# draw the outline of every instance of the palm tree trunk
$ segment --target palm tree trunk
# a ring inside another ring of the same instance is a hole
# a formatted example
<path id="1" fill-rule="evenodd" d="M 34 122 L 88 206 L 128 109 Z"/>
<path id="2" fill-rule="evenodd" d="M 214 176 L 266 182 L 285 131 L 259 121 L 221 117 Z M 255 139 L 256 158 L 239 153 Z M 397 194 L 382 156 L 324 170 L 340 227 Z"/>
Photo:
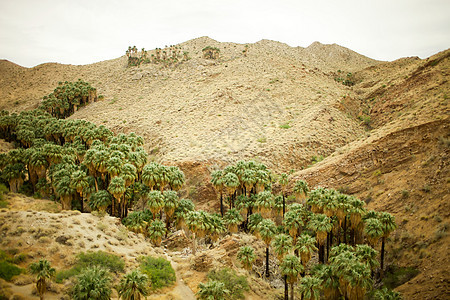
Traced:
<path id="1" fill-rule="evenodd" d="M 269 277 L 270 276 L 269 271 L 269 248 L 267 245 L 266 250 L 266 277 Z"/>
<path id="2" fill-rule="evenodd" d="M 283 219 L 286 211 L 285 201 L 285 197 L 284 193 L 282 194 L 283 200 Z"/>
<path id="3" fill-rule="evenodd" d="M 324 245 L 320 245 L 320 243 L 318 248 L 319 252 L 319 262 L 323 264 L 324 264 L 324 257 L 325 251 L 324 252 L 325 248 L 325 246 Z"/>
<path id="4" fill-rule="evenodd" d="M 344 243 L 347 243 L 347 217 L 345 217 L 344 220 Z"/>
<path id="5" fill-rule="evenodd" d="M 327 233 L 327 245 L 326 256 L 325 260 L 328 261 L 330 246 L 331 248 L 331 238 L 332 232 L 328 232 L 330 233 Z"/>
<path id="6" fill-rule="evenodd" d="M 195 257 L 196 253 L 196 239 L 195 232 L 191 233 L 193 234 L 193 248 L 192 252 Z"/>
<path id="7" fill-rule="evenodd" d="M 286 300 L 290 299 L 288 297 L 288 288 L 287 275 L 284 275 L 284 286 L 285 284 L 284 291 L 284 299 Z"/>
<path id="8" fill-rule="evenodd" d="M 291 286 L 291 291 L 290 300 L 294 300 L 294 284 L 292 281 Z"/>
<path id="9" fill-rule="evenodd" d="M 385 238 L 383 235 L 382 240 L 381 250 L 380 263 L 380 273 L 381 277 L 383 275 L 384 265 L 384 260 L 385 244 Z"/>
<path id="10" fill-rule="evenodd" d="M 221 191 L 220 196 L 220 209 L 221 215 L 223 218 L 224 214 L 223 201 L 223 195 Z"/>

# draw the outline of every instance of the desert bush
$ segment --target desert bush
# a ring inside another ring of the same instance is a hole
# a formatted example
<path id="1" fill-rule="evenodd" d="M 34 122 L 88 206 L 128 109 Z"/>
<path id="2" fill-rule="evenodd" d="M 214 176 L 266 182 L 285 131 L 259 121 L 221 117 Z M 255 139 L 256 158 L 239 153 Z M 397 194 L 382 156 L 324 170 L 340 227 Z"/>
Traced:
<path id="1" fill-rule="evenodd" d="M 77 260 L 75 264 L 72 268 L 65 270 L 61 270 L 57 272 L 56 277 L 56 283 L 62 283 L 66 279 L 70 278 L 79 274 L 85 269 L 89 267 L 95 266 L 99 266 L 112 272 L 116 273 L 120 272 L 124 272 L 125 263 L 122 258 L 118 257 L 118 256 L 101 251 L 95 252 L 82 252 L 77 255 Z"/>
<path id="2" fill-rule="evenodd" d="M 248 282 L 245 276 L 241 276 L 237 275 L 235 271 L 229 268 L 225 268 L 223 269 L 211 270 L 207 275 L 208 279 L 224 283 L 226 289 L 230 291 L 229 296 L 228 294 L 227 299 L 245 299 L 244 292 L 249 290 Z"/>
<path id="3" fill-rule="evenodd" d="M 163 258 L 156 258 L 149 256 L 139 258 L 141 271 L 148 276 L 151 283 L 151 289 L 155 290 L 172 285 L 176 281 L 176 277 L 175 272 L 171 265 L 169 261 L 168 261 Z"/>
<path id="4" fill-rule="evenodd" d="M 413 267 L 400 267 L 393 265 L 387 268 L 384 276 L 382 281 L 385 287 L 392 289 L 403 284 L 404 283 L 410 280 L 419 274 L 419 270 Z"/>
<path id="5" fill-rule="evenodd" d="M 7 281 L 10 281 L 12 277 L 17 275 L 21 274 L 23 270 L 15 265 L 8 262 L 4 260 L 0 260 L 0 278 L 1 278 Z"/>

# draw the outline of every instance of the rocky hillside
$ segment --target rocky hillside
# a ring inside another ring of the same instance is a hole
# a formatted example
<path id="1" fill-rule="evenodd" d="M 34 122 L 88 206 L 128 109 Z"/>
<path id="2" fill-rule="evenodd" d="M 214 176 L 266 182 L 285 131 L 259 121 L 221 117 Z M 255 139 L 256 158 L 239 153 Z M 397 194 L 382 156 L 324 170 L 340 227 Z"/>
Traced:
<path id="1" fill-rule="evenodd" d="M 423 60 L 412 57 L 389 62 L 375 61 L 340 46 L 315 43 L 306 48 L 293 48 L 281 43 L 265 40 L 249 45 L 245 56 L 243 44 L 222 43 L 203 37 L 177 45 L 189 53 L 190 60 L 168 67 L 157 64 L 145 64 L 139 67 L 127 67 L 127 57 L 123 57 L 86 66 L 75 66 L 50 63 L 27 69 L 6 61 L 0 61 L 0 108 L 15 111 L 33 108 L 62 81 L 73 81 L 80 78 L 92 84 L 105 99 L 84 107 L 70 117 L 105 125 L 116 132 L 135 132 L 145 138 L 145 147 L 152 159 L 180 166 L 186 174 L 187 183 L 183 192 L 196 200 L 200 207 L 217 209 L 216 194 L 209 183 L 210 171 L 241 159 L 254 159 L 262 162 L 276 172 L 291 172 L 293 179 L 306 179 L 311 187 L 320 186 L 336 188 L 365 200 L 369 207 L 385 210 L 396 216 L 399 227 L 392 235 L 388 248 L 388 264 L 416 267 L 421 273 L 398 288 L 406 299 L 429 299 L 448 298 L 448 230 L 450 222 L 449 197 L 450 192 L 449 155 L 449 93 L 450 49 Z M 207 46 L 220 48 L 220 58 L 216 60 L 202 59 L 202 49 Z M 312 165 L 323 157 L 323 162 Z"/>

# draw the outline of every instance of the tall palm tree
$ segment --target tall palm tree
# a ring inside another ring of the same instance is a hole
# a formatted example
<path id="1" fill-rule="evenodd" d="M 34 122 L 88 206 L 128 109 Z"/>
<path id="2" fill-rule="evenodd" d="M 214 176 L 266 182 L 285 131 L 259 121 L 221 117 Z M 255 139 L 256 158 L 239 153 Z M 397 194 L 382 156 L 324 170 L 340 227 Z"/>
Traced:
<path id="1" fill-rule="evenodd" d="M 54 276 L 56 272 L 54 268 L 51 267 L 50 262 L 44 259 L 31 264 L 29 267 L 31 273 L 35 275 L 36 275 L 37 279 L 36 286 L 39 296 L 41 300 L 44 299 L 44 295 L 47 289 L 47 287 L 46 280 L 50 279 Z"/>
<path id="2" fill-rule="evenodd" d="M 211 182 L 216 191 L 219 193 L 220 197 L 220 212 L 222 217 L 224 216 L 223 199 L 223 188 L 224 188 L 222 179 L 223 173 L 221 170 L 216 170 L 211 173 Z"/>
<path id="3" fill-rule="evenodd" d="M 97 210 L 104 213 L 109 205 L 111 205 L 112 201 L 112 198 L 110 193 L 109 193 L 105 190 L 98 190 L 100 191 L 91 194 L 89 200 L 88 204 L 92 210 Z"/>
<path id="4" fill-rule="evenodd" d="M 63 210 L 70 210 L 72 209 L 72 205 L 71 205 L 73 197 L 73 196 L 76 192 L 76 190 L 75 189 L 71 187 L 70 177 L 66 176 L 60 179 L 57 183 L 55 190 L 56 193 L 60 198 Z"/>
<path id="5" fill-rule="evenodd" d="M 294 249 L 298 251 L 300 255 L 302 264 L 306 267 L 306 265 L 309 261 L 311 258 L 312 253 L 313 253 L 318 250 L 316 246 L 316 239 L 308 234 L 304 233 L 298 238 L 296 243 L 294 247 Z"/>
<path id="6" fill-rule="evenodd" d="M 110 274 L 104 269 L 98 266 L 94 266 L 86 269 L 76 278 L 76 282 L 71 291 L 71 295 L 74 300 L 105 300 L 110 299 L 111 293 L 111 285 L 112 279 Z"/>
<path id="7" fill-rule="evenodd" d="M 323 257 L 325 256 L 324 249 L 324 243 L 326 240 L 328 232 L 332 230 L 333 226 L 330 218 L 323 214 L 313 214 L 307 226 L 309 229 L 313 230 L 316 234 L 316 239 L 318 243 L 319 247 L 319 262 L 324 263 L 325 258 Z"/>
<path id="8" fill-rule="evenodd" d="M 157 219 L 152 221 L 149 225 L 147 230 L 148 234 L 148 235 L 153 243 L 158 247 L 161 245 L 162 238 L 165 234 L 166 232 L 166 228 L 164 223 L 160 220 Z"/>
<path id="9" fill-rule="evenodd" d="M 272 239 L 275 235 L 276 231 L 276 226 L 274 222 L 272 220 L 268 219 L 264 219 L 258 224 L 257 228 L 258 234 L 262 240 L 263 240 L 266 245 L 266 277 L 270 277 L 269 270 L 269 247 Z"/>
<path id="10" fill-rule="evenodd" d="M 202 216 L 200 212 L 195 210 L 187 213 L 185 218 L 185 222 L 187 227 L 192 234 L 192 253 L 195 257 L 196 253 L 196 234 L 201 225 L 202 220 Z"/>
<path id="11" fill-rule="evenodd" d="M 365 225 L 364 228 L 364 232 L 369 243 L 372 247 L 375 247 L 379 240 L 384 234 L 383 228 L 383 224 L 381 222 L 378 218 L 369 218 L 364 220 Z"/>
<path id="12" fill-rule="evenodd" d="M 293 246 L 293 241 L 292 237 L 286 234 L 282 233 L 282 234 L 275 235 L 275 236 L 272 241 L 272 246 L 274 251 L 277 256 L 278 260 L 281 262 L 283 259 L 285 255 L 287 255 L 292 248 Z"/>
<path id="13" fill-rule="evenodd" d="M 178 207 L 179 203 L 179 199 L 176 191 L 168 190 L 163 192 L 164 202 L 164 211 L 166 216 L 166 220 L 167 230 L 169 229 L 170 221 L 171 220 L 176 208 Z"/>
<path id="14" fill-rule="evenodd" d="M 173 190 L 177 191 L 181 188 L 185 181 L 185 177 L 183 172 L 177 167 L 173 166 L 169 166 L 171 167 L 168 167 L 168 171 L 169 185 Z"/>
<path id="15" fill-rule="evenodd" d="M 263 220 L 263 218 L 260 213 L 255 213 L 251 215 L 250 215 L 248 219 L 248 230 L 256 236 L 258 233 L 258 227 L 259 223 Z"/>
<path id="16" fill-rule="evenodd" d="M 200 283 L 198 286 L 199 289 L 197 293 L 198 299 L 207 300 L 219 300 L 226 299 L 226 296 L 231 293 L 230 292 L 229 290 L 225 288 L 225 284 L 222 282 L 214 280 L 209 280 L 205 283 Z"/>
<path id="17" fill-rule="evenodd" d="M 355 246 L 355 254 L 358 259 L 362 262 L 369 266 L 370 270 L 374 270 L 375 268 L 379 266 L 377 259 L 378 252 L 376 250 L 369 246 L 364 244 L 360 244 Z"/>
<path id="18" fill-rule="evenodd" d="M 256 200 L 254 204 L 258 211 L 264 218 L 268 218 L 271 214 L 272 208 L 275 204 L 274 197 L 270 191 L 263 191 L 259 193 L 258 193 L 256 197 Z"/>
<path id="19" fill-rule="evenodd" d="M 181 199 L 178 206 L 175 211 L 174 214 L 176 221 L 176 228 L 179 229 L 183 228 L 185 224 L 185 219 L 188 212 L 193 211 L 195 210 L 195 206 L 193 202 L 191 200 L 187 199 Z"/>
<path id="20" fill-rule="evenodd" d="M 322 280 L 319 278 L 312 276 L 305 276 L 300 280 L 299 289 L 301 295 L 301 299 L 308 300 L 316 300 L 320 299 L 320 293 L 322 289 Z"/>
<path id="21" fill-rule="evenodd" d="M 80 196 L 80 200 L 81 212 L 83 212 L 84 201 L 83 200 L 83 190 L 89 186 L 89 184 L 88 177 L 84 171 L 78 170 L 71 174 L 71 176 L 70 187 L 75 190 Z"/>
<path id="22" fill-rule="evenodd" d="M 307 182 L 302 180 L 298 180 L 295 184 L 293 190 L 298 202 L 302 201 L 303 198 L 304 200 L 309 191 L 309 188 Z"/>
<path id="23" fill-rule="evenodd" d="M 156 218 L 156 216 L 161 210 L 164 206 L 164 197 L 162 193 L 160 191 L 156 190 L 157 191 L 151 191 L 146 194 L 146 198 L 148 199 L 147 203 L 147 207 L 149 208 L 153 215 L 153 218 Z"/>
<path id="24" fill-rule="evenodd" d="M 152 162 L 142 168 L 142 174 L 141 179 L 142 177 L 142 183 L 146 185 L 147 185 L 152 191 L 154 186 L 158 184 L 160 181 L 160 175 L 159 173 L 160 165 L 156 163 Z"/>
<path id="25" fill-rule="evenodd" d="M 117 176 L 112 178 L 109 184 L 108 189 L 108 190 L 120 206 L 121 202 L 123 196 L 126 191 L 125 180 L 123 177 Z M 116 206 L 113 200 L 112 207 L 112 215 L 116 217 Z M 121 218 L 125 216 L 121 210 L 120 218 L 121 216 Z"/>
<path id="26" fill-rule="evenodd" d="M 148 286 L 149 282 L 149 279 L 147 275 L 142 273 L 137 269 L 127 274 L 121 279 L 117 289 L 120 298 L 124 300 L 139 300 L 143 297 L 147 297 L 149 294 L 149 290 Z"/>
<path id="27" fill-rule="evenodd" d="M 233 208 L 233 200 L 232 198 L 234 193 L 240 185 L 239 179 L 237 175 L 235 173 L 229 172 L 225 174 L 223 178 L 223 184 L 230 199 L 230 208 Z"/>
<path id="28" fill-rule="evenodd" d="M 302 217 L 296 210 L 290 210 L 286 212 L 283 222 L 284 227 L 289 231 L 289 233 L 293 239 L 294 244 L 295 243 L 297 238 L 298 233 L 304 224 Z"/>
<path id="29" fill-rule="evenodd" d="M 227 211 L 224 216 L 224 221 L 227 226 L 229 231 L 232 233 L 237 233 L 238 229 L 238 226 L 243 222 L 243 218 L 237 209 L 234 208 Z"/>
<path id="30" fill-rule="evenodd" d="M 293 239 L 290 235 L 284 234 L 280 234 L 275 236 L 274 241 L 273 239 L 272 244 L 274 251 L 277 255 L 277 257 L 280 262 L 281 263 L 283 259 L 289 252 L 292 249 L 293 245 Z M 288 299 L 288 286 L 287 275 L 284 275 L 285 289 L 285 300 Z"/>
<path id="31" fill-rule="evenodd" d="M 249 271 L 252 269 L 252 265 L 256 258 L 255 252 L 253 248 L 250 246 L 241 246 L 237 253 L 237 259 L 241 262 L 245 269 Z"/>
<path id="32" fill-rule="evenodd" d="M 394 231 L 397 227 L 394 216 L 387 212 L 381 212 L 378 219 L 379 219 L 382 225 L 383 234 L 381 238 L 383 240 L 382 241 L 380 263 L 381 272 L 382 270 L 383 273 L 384 265 L 385 241 L 388 237 L 392 231 Z"/>
<path id="33" fill-rule="evenodd" d="M 294 298 L 294 285 L 297 280 L 298 280 L 299 274 L 303 272 L 304 268 L 300 261 L 298 257 L 294 255 L 286 255 L 283 260 L 280 266 L 281 272 L 282 274 L 287 276 L 287 280 L 291 287 L 291 295 L 290 299 L 293 300 Z"/>
<path id="34" fill-rule="evenodd" d="M 340 294 L 339 291 L 339 279 L 334 272 L 331 265 L 317 264 L 313 267 L 313 273 L 315 277 L 319 278 L 322 282 L 322 286 L 325 298 L 326 299 L 339 299 Z"/>
<path id="35" fill-rule="evenodd" d="M 280 175 L 279 182 L 281 187 L 283 200 L 283 218 L 286 211 L 285 196 L 286 198 L 286 189 L 289 182 L 288 177 L 289 176 L 285 173 L 283 173 Z"/>

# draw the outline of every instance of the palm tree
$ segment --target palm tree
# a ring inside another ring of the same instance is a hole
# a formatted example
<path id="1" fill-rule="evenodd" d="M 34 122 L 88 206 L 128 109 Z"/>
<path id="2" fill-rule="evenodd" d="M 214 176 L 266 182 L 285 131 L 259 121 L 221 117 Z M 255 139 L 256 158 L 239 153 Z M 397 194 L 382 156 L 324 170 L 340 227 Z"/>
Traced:
<path id="1" fill-rule="evenodd" d="M 209 225 L 208 232 L 212 242 L 213 242 L 217 241 L 220 235 L 226 231 L 223 218 L 220 215 L 216 214 L 210 214 L 208 220 Z"/>
<path id="2" fill-rule="evenodd" d="M 157 219 L 152 221 L 148 227 L 147 231 L 150 238 L 153 243 L 158 247 L 161 245 L 162 238 L 165 234 L 166 232 L 166 228 L 164 223 L 160 220 Z"/>
<path id="3" fill-rule="evenodd" d="M 122 177 L 118 176 L 112 178 L 110 182 L 108 187 L 108 191 L 112 194 L 115 200 L 117 200 L 117 201 L 120 206 L 121 200 L 126 190 L 125 181 L 126 180 Z M 112 206 L 112 216 L 116 216 L 115 204 L 113 201 Z M 120 214 L 121 213 L 120 217 L 121 217 L 125 216 L 121 210 Z"/>
<path id="4" fill-rule="evenodd" d="M 375 247 L 379 240 L 384 234 L 383 227 L 383 225 L 378 218 L 369 218 L 364 220 L 365 223 L 364 232 L 370 245 L 373 247 Z"/>
<path id="5" fill-rule="evenodd" d="M 160 191 L 156 190 L 157 191 L 151 191 L 147 193 L 146 198 L 148 199 L 147 204 L 148 208 L 149 208 L 153 215 L 153 218 L 156 218 L 156 216 L 161 210 L 164 206 L 164 197 L 162 193 Z"/>
<path id="6" fill-rule="evenodd" d="M 166 216 L 166 220 L 167 230 L 169 229 L 170 221 L 171 220 L 176 208 L 178 207 L 179 203 L 179 199 L 177 193 L 177 192 L 169 190 L 163 192 L 164 202 L 164 211 Z"/>
<path id="7" fill-rule="evenodd" d="M 258 227 L 259 223 L 263 220 L 263 218 L 260 213 L 257 213 L 250 215 L 248 219 L 248 227 L 249 231 L 256 235 L 258 234 Z"/>
<path id="8" fill-rule="evenodd" d="M 176 228 L 179 229 L 183 228 L 185 224 L 185 219 L 188 212 L 193 211 L 195 210 L 195 206 L 193 202 L 189 199 L 181 199 L 178 206 L 175 211 L 174 214 L 176 221 Z"/>
<path id="9" fill-rule="evenodd" d="M 318 250 L 316 246 L 316 239 L 308 234 L 304 233 L 298 238 L 296 243 L 294 249 L 298 251 L 300 255 L 302 264 L 306 267 L 306 265 L 309 261 L 311 258 L 312 253 L 313 253 Z"/>
<path id="10" fill-rule="evenodd" d="M 104 269 L 98 266 L 96 266 L 89 268 L 85 269 L 81 274 L 76 277 L 76 282 L 71 291 L 71 295 L 74 300 L 105 300 L 110 299 L 111 293 L 111 283 L 112 279 L 110 274 Z"/>
<path id="11" fill-rule="evenodd" d="M 298 280 L 299 274 L 303 272 L 304 268 L 300 261 L 298 257 L 294 255 L 286 255 L 280 265 L 281 272 L 282 274 L 287 276 L 287 281 L 291 286 L 291 295 L 290 299 L 293 300 L 294 298 L 294 285 L 297 280 Z"/>
<path id="12" fill-rule="evenodd" d="M 355 252 L 356 257 L 362 262 L 369 266 L 369 268 L 373 271 L 379 264 L 376 258 L 377 258 L 378 253 L 376 250 L 369 246 L 364 244 L 358 244 L 360 245 L 356 245 Z"/>
<path id="13" fill-rule="evenodd" d="M 237 259 L 241 262 L 245 269 L 249 271 L 252 269 L 252 265 L 256 258 L 255 252 L 253 248 L 250 246 L 242 246 L 237 253 Z"/>
<path id="14" fill-rule="evenodd" d="M 276 226 L 274 222 L 272 220 L 268 219 L 264 219 L 258 224 L 257 228 L 258 234 L 262 240 L 263 240 L 266 245 L 266 277 L 270 277 L 269 270 L 269 248 L 271 241 L 274 236 L 276 232 Z"/>
<path id="15" fill-rule="evenodd" d="M 324 243 L 327 237 L 328 232 L 332 231 L 333 226 L 330 218 L 323 214 L 315 214 L 313 215 L 312 215 L 307 227 L 315 232 L 316 232 L 316 237 L 319 247 L 319 262 L 324 263 L 324 253 Z"/>
<path id="16" fill-rule="evenodd" d="M 300 281 L 299 290 L 301 295 L 301 299 L 308 300 L 316 300 L 320 299 L 320 295 L 322 283 L 322 280 L 319 278 L 311 276 L 304 276 Z"/>
<path id="17" fill-rule="evenodd" d="M 173 190 L 177 191 L 181 188 L 185 181 L 185 177 L 183 172 L 177 167 L 173 166 L 169 166 L 171 167 L 168 167 L 168 171 L 169 185 Z"/>
<path id="18" fill-rule="evenodd" d="M 283 258 L 287 255 L 292 248 L 293 246 L 293 238 L 290 236 L 286 234 L 280 234 L 275 236 L 274 240 L 272 241 L 272 245 L 279 261 L 282 262 Z M 285 289 L 285 299 L 289 298 L 288 297 L 288 288 L 287 275 L 284 275 Z"/>
<path id="19" fill-rule="evenodd" d="M 63 210 L 71 210 L 72 206 L 71 205 L 73 197 L 73 196 L 76 192 L 76 190 L 75 189 L 71 187 L 70 177 L 66 176 L 60 179 L 57 183 L 55 190 L 56 193 L 60 198 Z"/>
<path id="20" fill-rule="evenodd" d="M 382 237 L 381 255 L 380 260 L 380 264 L 381 272 L 383 272 L 384 266 L 384 259 L 385 245 L 385 241 L 388 237 L 392 231 L 394 231 L 397 227 L 394 216 L 387 212 L 381 212 L 378 219 L 379 219 L 382 225 L 383 234 Z"/>
<path id="21" fill-rule="evenodd" d="M 272 246 L 277 257 L 280 262 L 282 261 L 285 255 L 289 253 L 293 246 L 293 241 L 292 237 L 286 234 L 282 233 L 275 236 L 272 242 Z"/>
<path id="22" fill-rule="evenodd" d="M 147 185 L 152 191 L 154 186 L 158 184 L 160 181 L 160 175 L 159 173 L 160 165 L 156 163 L 152 162 L 142 168 L 142 174 L 141 179 L 142 177 L 142 183 L 146 185 Z"/>
<path id="23" fill-rule="evenodd" d="M 298 202 L 299 202 L 306 197 L 309 191 L 308 184 L 305 182 L 307 181 L 299 180 L 295 183 L 293 190 Z"/>
<path id="24" fill-rule="evenodd" d="M 258 192 L 254 205 L 264 218 L 266 218 L 270 217 L 271 211 L 275 203 L 274 198 L 271 192 L 269 191 L 263 191 L 259 193 Z"/>
<path id="25" fill-rule="evenodd" d="M 223 183 L 222 179 L 223 173 L 221 170 L 216 170 L 211 173 L 211 182 L 216 191 L 220 194 L 220 212 L 222 217 L 224 216 L 223 201 Z"/>
<path id="26" fill-rule="evenodd" d="M 322 285 L 324 293 L 325 299 L 339 299 L 340 294 L 339 293 L 339 279 L 334 273 L 331 265 L 317 264 L 313 267 L 313 272 L 314 276 L 318 278 L 322 281 Z"/>
<path id="27" fill-rule="evenodd" d="M 29 268 L 31 273 L 37 276 L 37 280 L 36 287 L 41 300 L 44 299 L 44 295 L 47 289 L 47 287 L 46 280 L 51 278 L 54 277 L 55 273 L 56 273 L 55 269 L 51 267 L 50 262 L 44 259 L 45 260 L 39 260 L 39 262 L 32 263 Z"/>
<path id="28" fill-rule="evenodd" d="M 295 210 L 289 210 L 285 215 L 283 222 L 284 227 L 289 231 L 289 233 L 293 239 L 294 244 L 295 243 L 297 238 L 298 233 L 304 224 L 301 214 L 300 214 Z"/>
<path id="29" fill-rule="evenodd" d="M 238 176 L 235 173 L 229 172 L 225 174 L 223 178 L 223 184 L 225 188 L 230 199 L 230 208 L 233 208 L 233 204 L 232 201 L 233 201 L 232 197 L 234 193 L 239 186 L 240 184 Z"/>
<path id="30" fill-rule="evenodd" d="M 200 283 L 198 286 L 199 289 L 197 293 L 198 299 L 211 300 L 221 300 L 225 299 L 228 294 L 230 294 L 229 290 L 225 288 L 225 284 L 222 282 L 214 280 L 209 280 L 205 283 Z"/>
<path id="31" fill-rule="evenodd" d="M 112 198 L 110 193 L 109 193 L 105 190 L 101 190 L 99 191 L 94 193 L 90 195 L 89 201 L 88 203 L 91 209 L 93 210 L 97 210 L 104 213 L 109 205 L 111 205 L 112 201 Z"/>
<path id="32" fill-rule="evenodd" d="M 78 170 L 71 174 L 71 175 L 70 187 L 75 190 L 76 190 L 80 197 L 81 212 L 83 212 L 83 208 L 84 204 L 83 199 L 83 189 L 84 189 L 89 186 L 88 177 L 84 171 Z"/>
<path id="33" fill-rule="evenodd" d="M 196 253 L 196 234 L 199 229 L 201 225 L 202 220 L 202 216 L 200 212 L 198 211 L 191 211 L 186 214 L 185 221 L 187 227 L 190 231 L 192 234 L 192 244 L 193 242 L 192 248 L 192 252 L 195 257 Z"/>
<path id="34" fill-rule="evenodd" d="M 280 175 L 279 182 L 281 187 L 283 200 L 283 217 L 284 217 L 286 210 L 285 198 L 286 194 L 286 188 L 289 182 L 288 177 L 289 176 L 285 173 L 283 173 Z"/>
<path id="35" fill-rule="evenodd" d="M 120 298 L 124 300 L 139 300 L 143 297 L 149 296 L 149 290 L 148 285 L 149 279 L 147 275 L 142 273 L 137 269 L 129 273 L 124 276 L 121 280 L 117 288 L 118 293 Z"/>
<path id="36" fill-rule="evenodd" d="M 225 213 L 224 218 L 225 224 L 227 225 L 228 229 L 231 233 L 237 233 L 238 229 L 238 226 L 243 222 L 243 218 L 237 209 L 234 208 L 229 210 Z"/>

